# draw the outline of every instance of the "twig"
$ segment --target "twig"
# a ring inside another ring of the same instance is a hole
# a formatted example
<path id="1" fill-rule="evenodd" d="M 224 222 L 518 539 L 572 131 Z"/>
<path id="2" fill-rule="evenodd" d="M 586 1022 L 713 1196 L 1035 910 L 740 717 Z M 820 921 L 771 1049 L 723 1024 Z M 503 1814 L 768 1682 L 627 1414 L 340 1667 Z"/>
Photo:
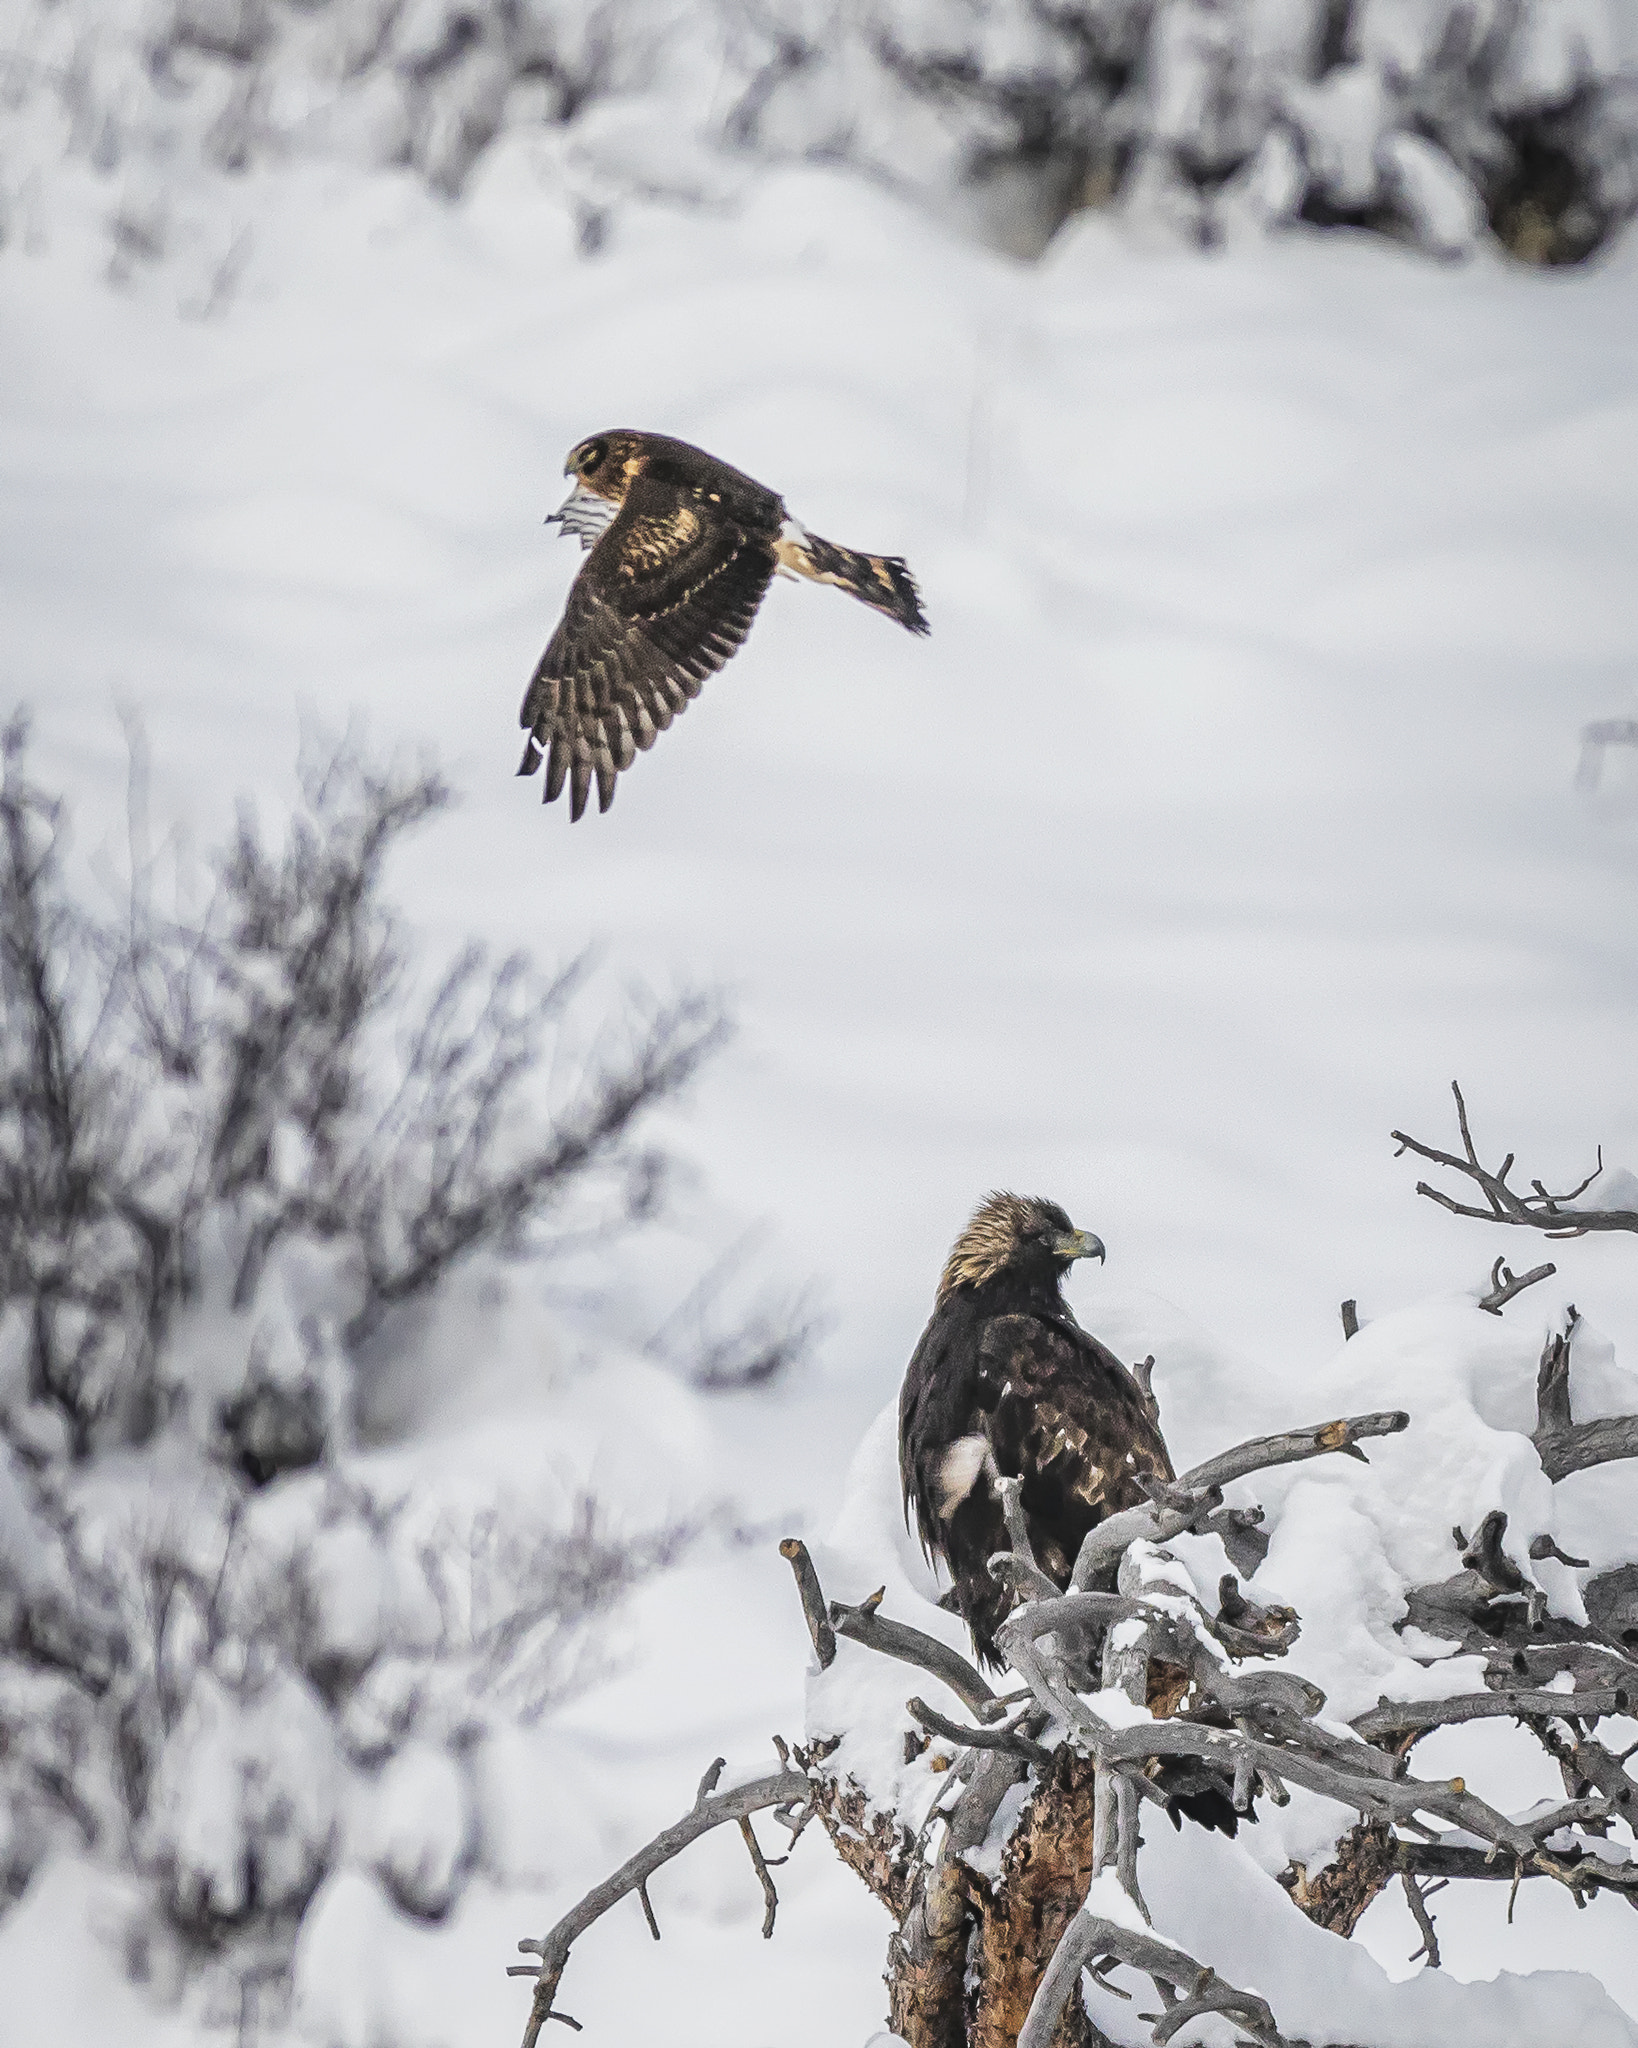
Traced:
<path id="1" fill-rule="evenodd" d="M 787 1538 L 779 1544 L 780 1553 L 791 1564 L 815 1651 L 821 1670 L 828 1669 L 836 1656 L 836 1635 L 827 1612 L 824 1597 L 818 1576 L 805 1543 L 798 1538 Z"/>
<path id="2" fill-rule="evenodd" d="M 534 2048 L 543 2025 L 551 2018 L 580 2029 L 568 2015 L 554 2009 L 553 2003 L 574 1942 L 621 1898 L 646 1886 L 649 1877 L 703 1834 L 727 1821 L 737 1822 L 764 1808 L 794 1805 L 811 1797 L 814 1785 L 806 1773 L 787 1768 L 717 1795 L 711 1791 L 723 1767 L 718 1759 L 702 1781 L 700 1794 L 689 1812 L 659 1835 L 591 1891 L 540 1940 L 520 1940 L 519 1952 L 540 1956 L 539 1965 L 511 1965 L 508 1975 L 533 1975 L 537 1980 L 533 2003 L 523 2036 L 523 2048 Z"/>
<path id="3" fill-rule="evenodd" d="M 771 1938 L 774 1931 L 778 1902 L 778 1896 L 766 1861 L 755 1836 L 749 1815 L 740 1817 L 739 1827 L 763 1890 L 766 1906 L 762 1931 L 764 1939 Z"/>
<path id="4" fill-rule="evenodd" d="M 1489 1291 L 1477 1300 L 1479 1310 L 1499 1316 L 1504 1305 L 1526 1289 L 1555 1274 L 1557 1270 L 1555 1263 L 1547 1262 L 1517 1277 L 1499 1256 L 1492 1267 Z"/>
<path id="5" fill-rule="evenodd" d="M 853 1608 L 832 1600 L 827 1613 L 837 1635 L 927 1671 L 947 1685 L 970 1711 L 985 1719 L 985 1709 L 994 1703 L 994 1690 L 972 1665 L 955 1650 L 916 1629 L 881 1618 L 876 1611 L 876 1598 Z"/>
<path id="6" fill-rule="evenodd" d="M 965 1727 L 940 1714 L 915 1696 L 907 1702 L 908 1711 L 928 1732 L 968 1748 L 1007 1752 L 1043 1770 L 1051 1764 L 1051 1752 L 1019 1733 L 1016 1725 L 999 1728 L 979 1728 Z"/>
<path id="7" fill-rule="evenodd" d="M 1441 1967 L 1440 1949 L 1433 1921 L 1428 1911 L 1423 1891 L 1409 1870 L 1401 1870 L 1401 1881 L 1409 1907 L 1423 1937 L 1422 1947 L 1408 1959 L 1414 1961 L 1425 1955 L 1429 1968 L 1437 1970 Z"/>

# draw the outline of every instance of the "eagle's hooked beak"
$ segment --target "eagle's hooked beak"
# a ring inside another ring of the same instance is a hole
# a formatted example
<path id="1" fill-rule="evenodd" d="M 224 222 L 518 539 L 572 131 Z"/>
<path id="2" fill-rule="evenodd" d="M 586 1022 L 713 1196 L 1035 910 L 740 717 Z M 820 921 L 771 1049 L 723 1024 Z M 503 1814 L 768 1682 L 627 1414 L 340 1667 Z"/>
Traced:
<path id="1" fill-rule="evenodd" d="M 1057 1256 L 1072 1260 L 1094 1257 L 1102 1263 L 1106 1257 L 1105 1247 L 1100 1239 L 1092 1233 L 1084 1231 L 1072 1231 L 1061 1235 L 1053 1242 L 1052 1249 Z"/>

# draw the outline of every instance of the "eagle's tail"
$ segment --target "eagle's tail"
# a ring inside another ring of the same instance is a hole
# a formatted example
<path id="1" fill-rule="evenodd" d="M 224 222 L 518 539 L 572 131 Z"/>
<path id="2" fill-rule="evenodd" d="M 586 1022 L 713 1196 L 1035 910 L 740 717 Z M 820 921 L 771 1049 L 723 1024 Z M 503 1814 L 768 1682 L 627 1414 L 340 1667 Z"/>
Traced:
<path id="1" fill-rule="evenodd" d="M 1209 1831 L 1220 1831 L 1231 1838 L 1236 1835 L 1239 1816 L 1233 1804 L 1229 1778 L 1214 1773 L 1208 1765 L 1180 1758 L 1161 1761 L 1155 1781 L 1170 1809 L 1174 1826 L 1180 1828 L 1183 1815 Z"/>
<path id="2" fill-rule="evenodd" d="M 917 635 L 926 635 L 930 629 L 922 608 L 917 586 L 903 559 L 862 554 L 825 540 L 788 520 L 776 546 L 780 566 L 801 577 L 836 585 Z"/>

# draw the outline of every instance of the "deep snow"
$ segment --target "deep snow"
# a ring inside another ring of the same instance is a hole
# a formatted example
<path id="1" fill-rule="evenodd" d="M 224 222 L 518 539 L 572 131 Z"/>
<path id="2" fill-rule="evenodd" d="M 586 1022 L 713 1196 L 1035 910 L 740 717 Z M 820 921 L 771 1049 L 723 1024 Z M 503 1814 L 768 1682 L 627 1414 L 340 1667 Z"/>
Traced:
<path id="1" fill-rule="evenodd" d="M 687 1231 L 718 1236 L 765 1213 L 769 1268 L 827 1283 L 836 1327 L 809 1378 L 760 1402 L 658 1394 L 640 1363 L 600 1381 L 582 1357 L 646 1335 L 680 1284 L 682 1253 L 661 1239 L 604 1316 L 496 1348 L 387 1467 L 451 1486 L 563 1487 L 580 1468 L 628 1511 L 731 1495 L 765 1541 L 717 1548 L 637 1595 L 619 1627 L 626 1668 L 484 1768 L 505 1885 L 481 1881 L 436 1934 L 398 1924 L 354 1870 L 333 1879 L 305 1936 L 302 2014 L 325 2048 L 453 2048 L 510 2036 L 526 1994 L 500 1974 L 513 1946 L 685 1804 L 711 1755 L 753 1760 L 802 1721 L 803 1631 L 773 1539 L 835 1507 L 854 1443 L 895 1387 L 953 1230 L 991 1184 L 1050 1192 L 1110 1244 L 1109 1270 L 1075 1284 L 1081 1315 L 1128 1356 L 1148 1349 L 1184 1459 L 1263 1426 L 1435 1391 L 1383 1334 L 1401 1304 L 1478 1285 L 1502 1243 L 1419 1202 L 1387 1129 L 1450 1140 L 1449 1076 L 1460 1073 L 1482 1143 L 1552 1180 L 1637 1155 L 1632 887 L 1638 763 L 1613 750 L 1595 798 L 1571 788 L 1581 723 L 1631 712 L 1638 605 L 1638 253 L 1580 275 L 1440 267 L 1364 239 L 1302 236 L 1205 261 L 1083 221 L 1034 269 L 958 243 L 868 187 L 813 170 L 770 176 L 735 214 L 624 213 L 605 255 L 582 261 L 518 143 L 496 153 L 467 208 L 443 210 L 406 182 L 306 171 L 258 182 L 256 254 L 239 301 L 213 323 L 181 322 L 160 278 L 135 298 L 107 292 L 72 222 L 0 265 L 0 558 L 11 695 L 36 705 L 39 771 L 76 801 L 78 853 L 100 872 L 123 846 L 124 751 L 115 705 L 140 713 L 154 759 L 154 808 L 207 844 L 241 791 L 274 807 L 288 790 L 300 711 L 437 747 L 466 801 L 398 864 L 397 892 L 436 945 L 477 934 L 556 956 L 598 938 L 611 976 L 725 983 L 744 1029 L 676 1129 L 704 1175 Z M 683 433 L 768 479 L 817 531 L 911 559 L 935 630 L 923 645 L 825 591 L 777 586 L 746 650 L 623 783 L 613 812 L 575 827 L 514 778 L 516 701 L 581 556 L 540 529 L 570 443 L 615 421 Z M 879 2017 L 884 1916 L 811 1837 L 790 1867 L 773 1943 L 738 1842 L 705 1843 L 654 1888 L 664 1944 L 622 1911 L 577 1950 L 564 1999 L 598 2037 L 741 2043 L 862 2041 Z M 62 1865 L 0 1927 L 6 2048 L 115 2028 L 142 2048 L 184 2035 L 119 1984 L 106 1888 Z M 1638 1281 L 1628 1246 L 1555 1245 L 1561 1276 L 1509 1312 L 1506 1399 L 1483 1378 L 1437 1389 L 1469 1440 L 1426 1529 L 1461 1518 L 1488 1483 L 1479 1432 L 1510 1429 L 1544 1317 L 1566 1297 L 1632 1348 Z M 1440 1895 L 1452 1974 L 1592 1965 L 1638 2014 L 1615 1902 L 1576 1916 L 1529 1886 L 1507 1931 L 1500 1897 Z M 1341 1510 L 1340 1483 L 1308 1466 L 1282 1492 L 1293 1528 Z M 1395 1972 L 1414 1943 L 1402 1905 L 1383 1899 L 1362 1939 Z M 1372 1327 L 1338 1367 L 1336 1302 L 1348 1294 Z M 1502 1444 L 1497 1485 L 1526 1487 L 1528 1454 Z M 1290 1567 L 1317 1654 L 1327 1622 Z"/>

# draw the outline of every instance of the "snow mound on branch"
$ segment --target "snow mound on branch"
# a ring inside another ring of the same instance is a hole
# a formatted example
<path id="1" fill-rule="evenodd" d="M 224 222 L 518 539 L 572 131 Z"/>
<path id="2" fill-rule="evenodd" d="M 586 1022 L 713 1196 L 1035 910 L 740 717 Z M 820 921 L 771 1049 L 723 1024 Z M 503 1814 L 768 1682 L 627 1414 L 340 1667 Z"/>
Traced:
<path id="1" fill-rule="evenodd" d="M 1468 1982 L 1439 1971 L 1392 1983 L 1376 1958 L 1359 1941 L 1347 1941 L 1307 1921 L 1272 1877 L 1254 1869 L 1239 1842 L 1191 1826 L 1178 1833 L 1152 1822 L 1146 1828 L 1139 1872 L 1157 1935 L 1173 1941 L 1239 1985 L 1250 1984 L 1269 2001 L 1286 2036 L 1321 2043 L 1367 2041 L 1375 2048 L 1425 2048 L 1433 2041 L 1479 2040 L 1489 2048 L 1631 2048 L 1638 2031 L 1593 1977 L 1561 1970 L 1498 1973 L 1490 1982 Z M 1150 2048 L 1151 2029 L 1134 2015 L 1147 1983 L 1125 1970 L 1109 1973 L 1119 1988 L 1139 1994 L 1128 2004 L 1092 1985 L 1086 2002 L 1096 2024 L 1121 2048 Z"/>

